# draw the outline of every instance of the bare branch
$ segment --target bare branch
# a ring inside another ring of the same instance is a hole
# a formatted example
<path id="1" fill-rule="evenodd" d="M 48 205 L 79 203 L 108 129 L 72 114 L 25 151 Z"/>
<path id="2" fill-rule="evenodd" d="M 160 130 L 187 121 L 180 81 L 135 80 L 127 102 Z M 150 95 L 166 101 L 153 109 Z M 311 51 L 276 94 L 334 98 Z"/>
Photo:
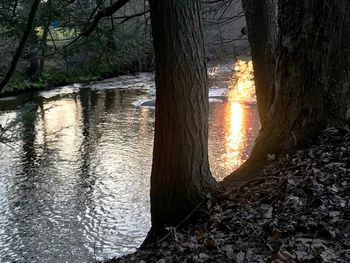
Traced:
<path id="1" fill-rule="evenodd" d="M 81 34 L 83 36 L 87 36 L 91 34 L 95 29 L 97 26 L 99 22 L 103 17 L 107 17 L 112 15 L 130 1 L 131 0 L 118 0 L 110 6 L 105 8 L 105 9 L 99 11 L 94 18 L 85 28 Z"/>
<path id="2" fill-rule="evenodd" d="M 16 11 L 18 4 L 18 0 L 16 0 L 13 7 L 12 14 L 12 19 L 14 19 L 16 15 Z"/>
<path id="3" fill-rule="evenodd" d="M 145 11 L 131 15 L 125 16 L 119 16 L 114 18 L 117 19 L 122 19 L 122 21 L 117 25 L 119 25 L 126 22 L 127 21 L 133 18 L 143 16 L 151 11 L 147 10 Z"/>

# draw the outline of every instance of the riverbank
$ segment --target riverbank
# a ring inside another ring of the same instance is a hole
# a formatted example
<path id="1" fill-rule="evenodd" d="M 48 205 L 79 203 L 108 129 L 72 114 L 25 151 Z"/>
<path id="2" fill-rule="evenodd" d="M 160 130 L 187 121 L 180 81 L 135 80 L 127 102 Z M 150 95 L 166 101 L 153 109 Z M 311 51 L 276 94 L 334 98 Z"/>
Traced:
<path id="1" fill-rule="evenodd" d="M 205 205 L 198 210 L 193 217 L 198 219 L 185 227 L 181 226 L 171 229 L 171 233 L 159 242 L 151 245 L 148 249 L 120 258 L 116 258 L 106 262 L 110 263 L 119 262 L 273 262 L 350 262 L 350 130 L 346 128 L 328 128 L 319 138 L 319 143 L 273 163 L 264 169 L 260 177 L 227 189 L 213 199 L 208 199 Z"/>
<path id="2" fill-rule="evenodd" d="M 126 67 L 117 67 L 107 66 L 95 71 L 94 73 L 82 72 L 65 72 L 54 70 L 49 71 L 44 73 L 39 79 L 35 81 L 31 81 L 27 79 L 23 76 L 19 74 L 15 75 L 12 81 L 8 83 L 6 87 L 0 92 L 0 98 L 4 97 L 17 95 L 28 92 L 34 92 L 57 87 L 79 83 L 80 84 L 87 84 L 93 81 L 100 81 L 104 79 L 112 78 L 128 74 L 134 74 L 140 72 L 149 72 L 154 70 L 153 65 L 148 65 L 145 67 L 140 68 L 137 64 L 133 65 L 129 65 Z"/>
<path id="3" fill-rule="evenodd" d="M 89 84 L 89 83 L 117 77 L 125 75 L 135 74 L 145 72 L 154 72 L 154 61 L 151 60 L 146 63 L 139 65 L 136 60 L 125 65 L 111 65 L 107 64 L 98 66 L 93 72 L 89 71 L 61 71 L 52 68 L 44 71 L 42 75 L 38 80 L 34 81 L 29 80 L 23 73 L 15 73 L 11 80 L 0 93 L 0 98 L 49 89 L 75 84 Z M 227 69 L 223 72 L 219 72 L 217 78 L 213 84 L 214 86 L 218 81 L 222 82 L 230 80 L 232 72 L 232 65 L 237 59 L 248 61 L 251 59 L 248 55 L 242 55 L 240 56 L 231 56 L 220 59 L 214 60 L 208 62 L 208 74 L 214 74 L 211 72 L 221 65 L 226 65 Z M 0 75 L 1 80 L 3 76 Z"/>

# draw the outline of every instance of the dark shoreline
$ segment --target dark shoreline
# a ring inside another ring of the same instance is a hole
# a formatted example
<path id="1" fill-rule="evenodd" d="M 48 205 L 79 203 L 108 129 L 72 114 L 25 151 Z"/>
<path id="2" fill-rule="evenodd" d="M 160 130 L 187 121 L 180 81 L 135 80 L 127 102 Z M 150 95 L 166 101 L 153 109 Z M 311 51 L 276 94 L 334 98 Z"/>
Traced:
<path id="1" fill-rule="evenodd" d="M 152 66 L 145 68 L 140 71 L 135 69 L 130 69 L 132 68 L 120 70 L 111 74 L 106 74 L 102 76 L 85 76 L 86 80 L 79 81 L 78 77 L 73 81 L 69 81 L 64 79 L 50 83 L 41 83 L 40 81 L 27 83 L 23 80 L 23 87 L 19 88 L 20 84 L 16 84 L 16 87 L 11 90 L 12 91 L 7 91 L 6 88 L 0 93 L 0 98 L 4 98 L 7 97 L 20 95 L 25 94 L 32 94 L 39 91 L 48 90 L 64 86 L 76 84 L 88 84 L 95 81 L 101 81 L 106 79 L 113 78 L 125 75 L 134 75 L 141 72 L 151 72 L 155 69 Z M 79 76 L 80 80 L 83 79 L 83 76 Z M 8 85 L 12 85 L 11 81 Z"/>

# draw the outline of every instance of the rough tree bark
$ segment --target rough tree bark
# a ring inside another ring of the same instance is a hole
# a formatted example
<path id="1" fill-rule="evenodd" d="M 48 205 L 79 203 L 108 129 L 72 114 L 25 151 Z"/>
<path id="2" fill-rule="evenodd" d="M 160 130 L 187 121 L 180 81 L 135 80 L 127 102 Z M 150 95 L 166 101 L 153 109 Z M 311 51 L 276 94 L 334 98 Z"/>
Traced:
<path id="1" fill-rule="evenodd" d="M 319 131 L 331 124 L 344 123 L 350 100 L 350 15 L 350 2 L 343 0 L 338 1 L 326 0 L 280 0 L 279 5 L 280 9 L 279 22 L 280 36 L 278 46 L 278 58 L 276 62 L 276 78 L 274 84 L 275 95 L 265 124 L 260 133 L 252 153 L 253 158 L 266 158 L 266 154 L 274 154 L 285 153 L 297 148 L 307 145 L 314 140 Z"/>
<path id="2" fill-rule="evenodd" d="M 278 155 L 287 153 L 306 146 L 315 141 L 319 132 L 328 126 L 344 124 L 349 114 L 350 98 L 350 2 L 345 0 L 334 1 L 330 0 L 279 0 L 279 35 L 278 39 L 272 102 L 265 123 L 260 132 L 250 158 L 241 168 L 225 179 L 226 184 L 239 179 L 254 177 L 258 169 L 265 163 L 268 154 Z"/>
<path id="3" fill-rule="evenodd" d="M 200 4 L 199 0 L 151 0 L 150 5 L 156 68 L 156 114 L 155 133 L 151 179 L 151 215 L 152 227 L 150 234 L 158 236 L 164 234 L 164 227 L 176 225 L 205 198 L 207 193 L 216 189 L 217 185 L 210 171 L 208 159 L 208 96 L 207 77 L 203 39 L 201 31 Z"/>
<path id="4" fill-rule="evenodd" d="M 247 24 L 247 34 L 250 45 L 253 64 L 258 110 L 261 123 L 263 124 L 267 114 L 271 101 L 271 91 L 272 91 L 275 56 L 274 54 L 277 35 L 277 24 L 275 10 L 275 4 L 274 0 L 242 0 L 242 4 Z"/>

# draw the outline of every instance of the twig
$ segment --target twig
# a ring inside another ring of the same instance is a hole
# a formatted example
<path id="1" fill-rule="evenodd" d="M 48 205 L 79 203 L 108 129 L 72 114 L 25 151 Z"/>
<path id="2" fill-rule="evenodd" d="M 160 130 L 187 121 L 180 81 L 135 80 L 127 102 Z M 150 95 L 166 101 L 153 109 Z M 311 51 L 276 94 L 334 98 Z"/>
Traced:
<path id="1" fill-rule="evenodd" d="M 198 209 L 199 208 L 205 203 L 205 200 L 203 200 L 181 221 L 180 222 L 174 229 L 176 230 L 177 229 L 189 219 Z M 167 234 L 162 238 L 157 242 L 160 243 L 161 243 L 168 238 L 171 234 L 171 232 L 170 232 Z"/>
<path id="2" fill-rule="evenodd" d="M 269 180 L 279 180 L 283 177 L 277 176 L 261 176 L 259 177 L 248 181 L 243 183 L 237 187 L 236 188 L 227 190 L 224 194 L 227 194 L 231 192 L 235 191 L 237 192 L 233 195 L 233 199 L 235 199 L 238 195 L 242 189 L 250 185 L 251 184 L 256 184 L 262 181 Z"/>

